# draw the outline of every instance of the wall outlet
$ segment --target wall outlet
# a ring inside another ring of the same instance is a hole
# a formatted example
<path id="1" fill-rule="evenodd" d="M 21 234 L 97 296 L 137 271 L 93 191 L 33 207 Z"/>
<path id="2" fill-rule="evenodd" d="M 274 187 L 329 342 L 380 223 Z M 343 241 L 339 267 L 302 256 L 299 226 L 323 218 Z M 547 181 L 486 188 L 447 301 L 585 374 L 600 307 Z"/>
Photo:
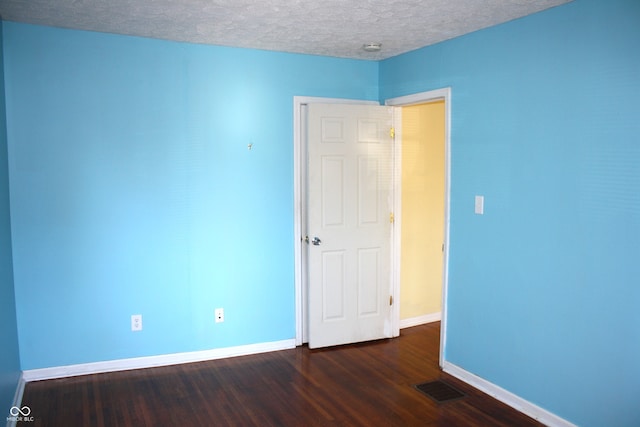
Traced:
<path id="1" fill-rule="evenodd" d="M 141 314 L 131 315 L 131 330 L 134 331 L 141 331 L 142 329 L 142 316 Z"/>
<path id="2" fill-rule="evenodd" d="M 222 308 L 216 308 L 215 311 L 215 322 L 218 323 L 224 322 L 224 309 Z"/>

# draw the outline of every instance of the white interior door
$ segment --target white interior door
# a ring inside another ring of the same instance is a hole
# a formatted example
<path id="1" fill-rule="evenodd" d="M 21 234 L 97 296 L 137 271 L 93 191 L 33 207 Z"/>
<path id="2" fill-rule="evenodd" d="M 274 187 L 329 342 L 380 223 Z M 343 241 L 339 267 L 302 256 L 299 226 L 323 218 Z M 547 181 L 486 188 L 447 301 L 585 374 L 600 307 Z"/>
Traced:
<path id="1" fill-rule="evenodd" d="M 308 109 L 308 164 L 307 197 L 309 348 L 315 348 L 392 337 L 391 310 L 391 217 L 393 202 L 393 140 L 390 134 L 393 117 L 393 108 L 367 105 L 309 104 Z"/>

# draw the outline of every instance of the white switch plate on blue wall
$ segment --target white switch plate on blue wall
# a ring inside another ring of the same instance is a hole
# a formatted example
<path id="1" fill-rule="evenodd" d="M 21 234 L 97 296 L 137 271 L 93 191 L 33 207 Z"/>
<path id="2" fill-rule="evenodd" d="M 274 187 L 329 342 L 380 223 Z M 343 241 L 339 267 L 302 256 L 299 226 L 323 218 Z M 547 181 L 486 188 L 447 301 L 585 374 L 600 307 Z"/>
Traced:
<path id="1" fill-rule="evenodd" d="M 475 195 L 475 214 L 483 215 L 484 211 L 484 196 L 479 195 Z"/>

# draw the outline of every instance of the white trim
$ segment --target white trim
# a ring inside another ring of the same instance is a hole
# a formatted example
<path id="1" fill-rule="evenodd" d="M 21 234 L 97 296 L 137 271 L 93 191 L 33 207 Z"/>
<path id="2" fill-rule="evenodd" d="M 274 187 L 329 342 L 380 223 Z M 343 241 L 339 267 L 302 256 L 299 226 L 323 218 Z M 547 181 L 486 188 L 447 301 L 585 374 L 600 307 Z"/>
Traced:
<path id="1" fill-rule="evenodd" d="M 385 105 L 394 106 L 407 106 L 421 104 L 442 99 L 446 100 L 450 98 L 451 87 L 444 88 L 423 92 L 388 99 L 385 101 Z"/>
<path id="2" fill-rule="evenodd" d="M 534 404 L 492 383 L 471 373 L 456 365 L 449 362 L 444 362 L 443 367 L 443 371 L 457 378 L 519 411 L 550 427 L 577 427 L 576 425 Z"/>
<path id="3" fill-rule="evenodd" d="M 26 384 L 23 373 L 21 373 L 17 385 L 13 400 L 12 407 L 16 407 L 20 408 L 22 405 L 22 401 L 24 393 L 25 384 Z M 6 426 L 9 427 L 14 427 L 18 424 L 14 417 L 7 417 L 7 421 Z"/>
<path id="4" fill-rule="evenodd" d="M 394 221 L 392 225 L 392 290 L 393 300 L 397 302 L 392 306 L 392 336 L 396 337 L 400 335 L 400 330 L 402 326 L 400 318 L 401 298 L 401 260 L 402 208 L 402 108 L 394 108 L 393 112 L 394 116 L 393 121 L 393 125 L 395 129 L 395 133 L 393 157 L 394 161 L 393 170 L 393 207 Z"/>
<path id="5" fill-rule="evenodd" d="M 440 321 L 441 319 L 441 312 L 437 312 L 410 318 L 400 320 L 400 329 L 402 329 L 416 326 L 430 323 Z"/>
<path id="6" fill-rule="evenodd" d="M 445 356 L 447 331 L 447 300 L 448 290 L 449 260 L 450 216 L 450 199 L 451 177 L 451 87 L 439 89 L 385 100 L 385 105 L 394 106 L 406 106 L 413 105 L 441 100 L 445 100 L 445 219 L 443 265 L 441 317 L 440 347 L 439 362 L 441 367 L 445 362 Z"/>
<path id="7" fill-rule="evenodd" d="M 29 370 L 23 371 L 23 377 L 26 382 L 76 376 L 99 373 L 111 372 L 165 366 L 187 363 L 206 361 L 232 357 L 249 355 L 295 348 L 295 339 L 254 344 L 200 351 L 132 358 L 90 363 Z"/>
<path id="8" fill-rule="evenodd" d="M 308 341 L 307 337 L 306 302 L 306 279 L 303 269 L 303 251 L 302 247 L 303 229 L 306 224 L 303 211 L 304 196 L 303 192 L 306 185 L 304 179 L 305 174 L 303 156 L 305 157 L 302 135 L 303 128 L 302 123 L 302 106 L 312 103 L 358 104 L 379 105 L 377 101 L 358 100 L 338 98 L 308 97 L 304 96 L 293 96 L 293 133 L 294 191 L 294 286 L 295 308 L 295 342 L 298 346 Z"/>

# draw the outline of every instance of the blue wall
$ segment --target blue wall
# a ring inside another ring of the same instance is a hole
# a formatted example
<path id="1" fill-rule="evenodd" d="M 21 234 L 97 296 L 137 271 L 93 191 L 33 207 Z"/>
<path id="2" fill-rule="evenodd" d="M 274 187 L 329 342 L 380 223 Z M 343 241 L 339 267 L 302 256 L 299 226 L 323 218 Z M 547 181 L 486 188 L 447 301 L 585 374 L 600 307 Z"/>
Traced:
<path id="1" fill-rule="evenodd" d="M 15 280 L 22 369 L 27 369 L 200 350 L 295 338 L 293 223 L 293 95 L 375 99 L 378 95 L 378 63 L 372 62 L 168 42 L 155 40 L 5 23 L 5 55 Z M 143 332 L 130 332 L 130 314 L 143 314 Z M 225 323 L 214 324 L 215 307 L 225 308 Z"/>
<path id="2" fill-rule="evenodd" d="M 578 0 L 560 7 L 384 61 L 380 64 L 381 99 L 448 86 L 452 87 L 451 150 L 451 226 L 447 345 L 445 359 L 581 426 L 640 426 L 640 159 L 640 3 L 636 0 Z M 485 195 L 485 215 L 474 215 L 474 198 L 476 194 Z"/>
<path id="3" fill-rule="evenodd" d="M 8 416 L 20 374 L 19 352 L 16 317 L 12 260 L 9 191 L 9 180 L 7 150 L 7 133 L 4 83 L 2 41 L 2 22 L 0 18 L 0 341 L 2 350 L 0 352 L 0 421 L 3 416 Z"/>

